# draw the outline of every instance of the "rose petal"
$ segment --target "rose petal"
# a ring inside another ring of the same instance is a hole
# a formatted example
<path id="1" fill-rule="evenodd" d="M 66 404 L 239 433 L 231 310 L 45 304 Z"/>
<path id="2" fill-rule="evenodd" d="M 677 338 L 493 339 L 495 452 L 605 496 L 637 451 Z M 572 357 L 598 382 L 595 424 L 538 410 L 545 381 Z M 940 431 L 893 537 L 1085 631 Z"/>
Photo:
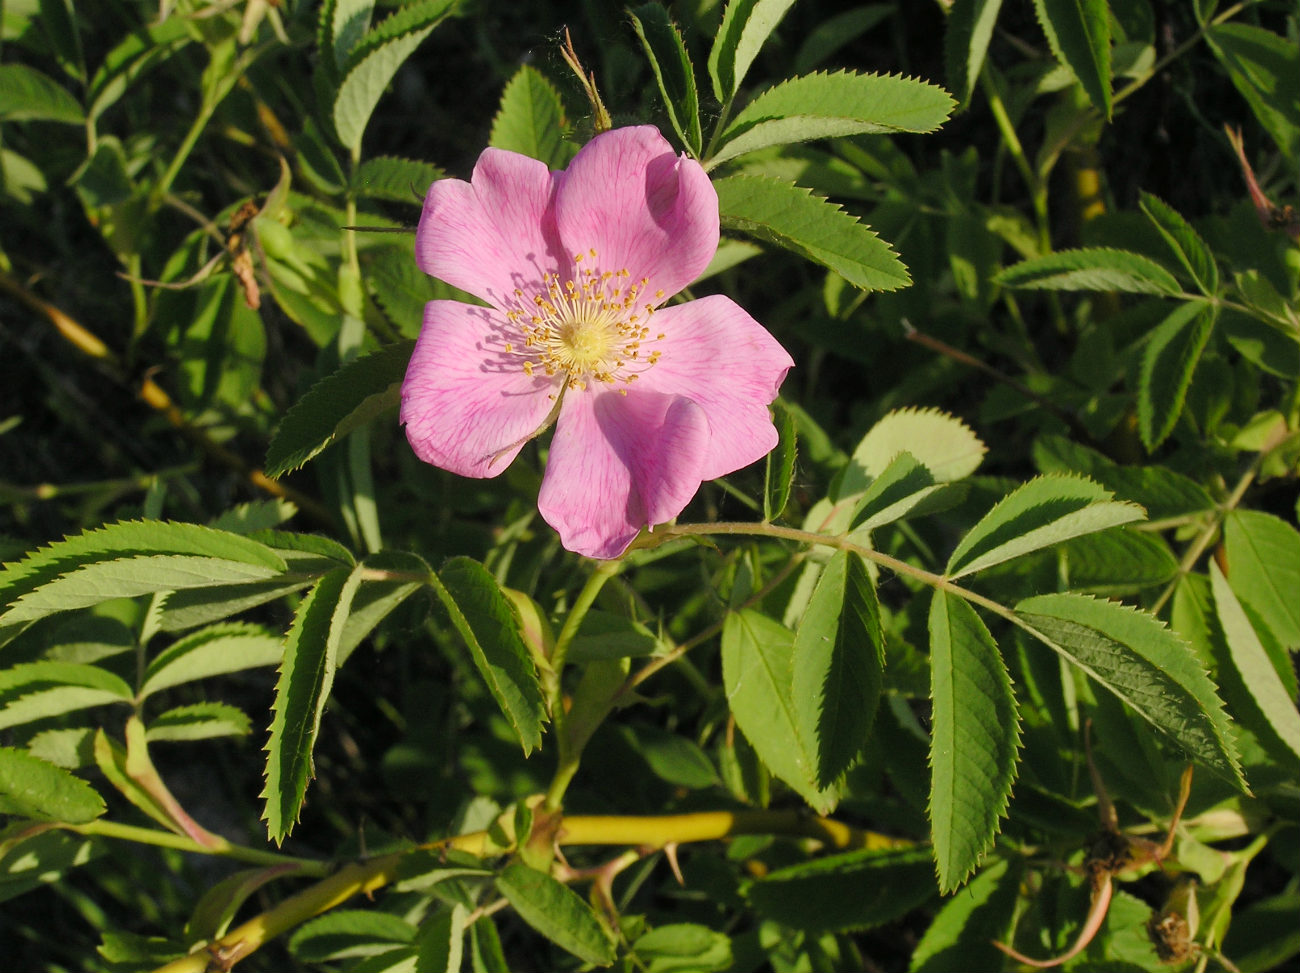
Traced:
<path id="1" fill-rule="evenodd" d="M 417 263 L 425 272 L 501 308 L 514 304 L 513 292 L 517 287 L 531 294 L 539 292 L 543 273 L 569 267 L 572 254 L 565 254 L 555 230 L 551 208 L 555 186 L 562 174 L 551 173 L 544 163 L 510 151 L 488 148 L 480 155 L 470 182 L 454 179 L 436 180 L 429 189 L 417 230 L 415 248 Z"/>
<path id="2" fill-rule="evenodd" d="M 623 552 L 643 527 L 672 519 L 686 506 L 701 484 L 700 466 L 708 441 L 708 423 L 702 410 L 687 399 L 648 392 L 570 392 L 564 399 L 538 500 L 540 514 L 557 530 L 566 549 L 594 558 L 615 558 Z"/>
<path id="3" fill-rule="evenodd" d="M 753 463 L 775 447 L 778 437 L 768 409 L 793 361 L 779 343 L 741 307 L 725 296 L 714 295 L 658 310 L 648 322 L 653 334 L 663 333 L 663 339 L 645 344 L 647 349 L 663 353 L 657 364 L 640 373 L 634 385 L 637 389 L 687 397 L 697 404 L 708 418 L 711 434 L 701 473 L 703 480 L 713 479 Z"/>
<path id="4" fill-rule="evenodd" d="M 702 273 L 718 248 L 719 214 L 716 193 L 699 163 L 685 156 L 678 157 L 654 126 L 640 126 L 612 130 L 592 138 L 572 160 L 557 191 L 554 214 L 560 235 L 571 256 L 595 248 L 597 269 L 607 271 L 629 270 L 633 281 L 648 277 L 647 301 L 656 305 L 686 287 Z"/>
<path id="5" fill-rule="evenodd" d="M 506 468 L 530 437 L 538 433 L 553 407 L 557 386 L 553 380 L 525 376 L 516 359 L 505 353 L 500 344 L 511 331 L 495 310 L 453 301 L 432 301 L 426 306 L 424 323 L 403 382 L 400 418 L 412 447 L 421 460 L 466 477 L 493 477 Z"/>

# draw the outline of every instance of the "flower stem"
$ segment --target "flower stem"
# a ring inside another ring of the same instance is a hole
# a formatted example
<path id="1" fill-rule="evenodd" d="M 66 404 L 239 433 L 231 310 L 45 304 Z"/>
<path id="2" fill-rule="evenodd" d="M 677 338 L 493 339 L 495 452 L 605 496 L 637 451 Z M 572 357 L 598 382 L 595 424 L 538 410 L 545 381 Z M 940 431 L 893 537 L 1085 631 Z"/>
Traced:
<path id="1" fill-rule="evenodd" d="M 192 853 L 223 857 L 256 865 L 293 865 L 300 874 L 316 877 L 325 877 L 335 868 L 331 862 L 294 857 L 234 844 L 226 841 L 214 846 L 202 844 L 188 837 L 174 832 L 120 823 L 103 819 L 76 825 L 64 824 L 59 827 L 90 837 L 101 837 L 175 849 Z"/>

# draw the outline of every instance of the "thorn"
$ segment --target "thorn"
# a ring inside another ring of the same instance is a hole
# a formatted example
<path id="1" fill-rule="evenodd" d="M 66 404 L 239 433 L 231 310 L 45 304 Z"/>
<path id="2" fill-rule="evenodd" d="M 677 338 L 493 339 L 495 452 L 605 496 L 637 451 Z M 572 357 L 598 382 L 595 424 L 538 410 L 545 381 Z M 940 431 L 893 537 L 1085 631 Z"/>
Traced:
<path id="1" fill-rule="evenodd" d="M 679 863 L 677 854 L 678 842 L 671 842 L 664 846 L 663 851 L 673 874 L 680 886 L 685 887 L 686 884 Z"/>

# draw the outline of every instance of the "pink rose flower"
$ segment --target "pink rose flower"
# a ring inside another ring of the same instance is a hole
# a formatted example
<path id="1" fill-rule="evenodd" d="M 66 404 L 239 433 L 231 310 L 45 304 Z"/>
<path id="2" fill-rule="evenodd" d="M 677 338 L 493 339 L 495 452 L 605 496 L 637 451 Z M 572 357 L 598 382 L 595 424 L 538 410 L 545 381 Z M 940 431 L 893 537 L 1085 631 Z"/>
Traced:
<path id="1" fill-rule="evenodd" d="M 673 519 L 703 483 L 764 457 L 778 442 L 768 409 L 793 361 L 773 337 L 730 298 L 715 295 L 668 307 L 663 304 L 701 274 L 718 248 L 719 212 L 716 193 L 698 162 L 675 154 L 654 126 L 610 130 L 593 138 L 561 173 L 521 154 L 489 147 L 480 156 L 470 182 L 445 178 L 431 185 L 416 234 L 416 259 L 422 270 L 487 302 L 487 307 L 446 300 L 431 301 L 403 383 L 401 417 L 413 450 L 423 461 L 466 477 L 491 477 L 505 470 L 526 442 L 556 422 L 538 502 L 540 512 L 570 551 L 600 559 L 620 556 L 643 528 Z"/>

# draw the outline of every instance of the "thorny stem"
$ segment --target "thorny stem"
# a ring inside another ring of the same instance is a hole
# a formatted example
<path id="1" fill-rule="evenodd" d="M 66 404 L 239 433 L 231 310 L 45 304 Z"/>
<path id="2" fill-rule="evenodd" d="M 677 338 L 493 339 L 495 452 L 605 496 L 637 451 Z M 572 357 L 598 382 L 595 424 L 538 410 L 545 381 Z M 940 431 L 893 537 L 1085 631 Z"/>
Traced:
<path id="1" fill-rule="evenodd" d="M 673 844 L 719 840 L 740 835 L 767 834 L 815 839 L 836 850 L 906 847 L 910 842 L 864 831 L 838 821 L 818 818 L 797 810 L 748 810 L 732 812 L 711 812 L 658 816 L 575 816 L 563 819 L 555 843 L 562 846 L 630 845 L 635 847 L 660 848 Z M 227 970 L 274 938 L 360 894 L 369 895 L 395 880 L 402 862 L 413 851 L 456 850 L 483 857 L 497 852 L 487 832 L 474 832 L 364 861 L 352 863 L 215 940 L 157 969 L 154 973 L 205 973 L 209 970 Z"/>

